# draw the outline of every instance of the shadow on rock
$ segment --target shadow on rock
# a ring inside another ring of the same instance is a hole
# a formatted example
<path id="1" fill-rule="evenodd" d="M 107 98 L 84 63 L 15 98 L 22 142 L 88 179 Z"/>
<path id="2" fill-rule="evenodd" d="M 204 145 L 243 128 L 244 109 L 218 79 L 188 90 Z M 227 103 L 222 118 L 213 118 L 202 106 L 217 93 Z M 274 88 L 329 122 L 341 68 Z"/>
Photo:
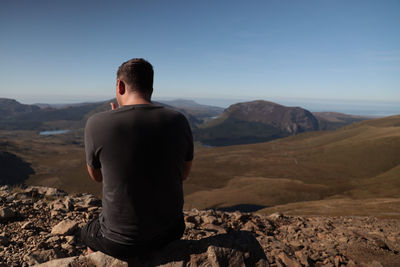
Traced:
<path id="1" fill-rule="evenodd" d="M 198 240 L 179 240 L 172 243 L 162 250 L 152 255 L 153 261 L 144 263 L 153 264 L 154 266 L 166 264 L 172 262 L 181 262 L 184 266 L 189 263 L 194 264 L 209 263 L 213 266 L 256 266 L 258 262 L 262 266 L 261 262 L 266 262 L 266 256 L 260 244 L 251 232 L 243 231 L 232 231 L 226 234 L 221 234 Z"/>

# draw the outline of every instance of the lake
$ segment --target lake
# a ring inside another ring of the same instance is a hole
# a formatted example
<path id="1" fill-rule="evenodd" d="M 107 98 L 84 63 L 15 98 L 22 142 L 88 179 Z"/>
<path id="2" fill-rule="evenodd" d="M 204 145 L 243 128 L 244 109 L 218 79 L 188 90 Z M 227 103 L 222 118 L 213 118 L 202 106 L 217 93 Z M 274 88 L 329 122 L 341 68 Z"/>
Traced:
<path id="1" fill-rule="evenodd" d="M 63 134 L 68 132 L 71 130 L 53 130 L 49 131 L 44 131 L 38 133 L 41 135 L 52 135 Z"/>

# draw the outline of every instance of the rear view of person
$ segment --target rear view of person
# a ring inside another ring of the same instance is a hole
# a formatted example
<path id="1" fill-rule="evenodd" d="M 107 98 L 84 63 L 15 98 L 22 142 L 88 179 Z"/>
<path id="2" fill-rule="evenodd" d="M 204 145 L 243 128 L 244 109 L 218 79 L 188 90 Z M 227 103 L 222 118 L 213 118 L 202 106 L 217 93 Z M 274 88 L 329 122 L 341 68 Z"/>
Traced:
<path id="1" fill-rule="evenodd" d="M 188 122 L 182 114 L 151 103 L 151 97 L 153 90 L 153 66 L 143 59 L 132 59 L 122 64 L 117 71 L 116 96 L 119 107 L 112 103 L 110 111 L 95 114 L 88 119 L 85 130 L 85 147 L 88 172 L 93 180 L 102 183 L 103 192 L 102 203 L 102 211 L 99 217 L 92 220 L 82 230 L 82 239 L 88 247 L 88 252 L 101 251 L 109 255 L 126 260 L 129 256 L 137 255 L 160 248 L 181 237 L 185 228 L 183 216 L 183 197 L 182 182 L 189 174 L 193 157 L 193 138 Z"/>

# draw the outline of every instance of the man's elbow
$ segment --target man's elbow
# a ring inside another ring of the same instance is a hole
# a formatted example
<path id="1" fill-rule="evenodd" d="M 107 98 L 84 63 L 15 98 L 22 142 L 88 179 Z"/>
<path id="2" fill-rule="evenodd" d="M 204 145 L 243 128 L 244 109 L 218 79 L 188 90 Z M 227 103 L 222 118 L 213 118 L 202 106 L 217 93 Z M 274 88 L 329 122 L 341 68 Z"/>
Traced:
<path id="1" fill-rule="evenodd" d="M 91 166 L 87 164 L 87 166 L 88 172 L 90 176 L 94 181 L 98 182 L 102 182 L 103 179 L 101 169 L 95 169 L 91 167 Z"/>
<path id="2" fill-rule="evenodd" d="M 188 161 L 184 163 L 183 173 L 182 175 L 182 179 L 183 181 L 187 179 L 191 170 L 192 165 L 192 161 Z"/>

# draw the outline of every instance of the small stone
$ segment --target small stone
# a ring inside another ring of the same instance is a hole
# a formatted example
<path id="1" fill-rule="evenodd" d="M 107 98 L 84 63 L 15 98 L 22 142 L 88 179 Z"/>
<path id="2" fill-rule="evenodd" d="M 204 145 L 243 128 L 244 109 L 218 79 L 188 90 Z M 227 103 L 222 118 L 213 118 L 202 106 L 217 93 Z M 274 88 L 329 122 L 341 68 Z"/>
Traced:
<path id="1" fill-rule="evenodd" d="M 282 213 L 276 212 L 277 213 L 273 213 L 268 216 L 270 219 L 275 220 L 282 218 L 283 218 L 283 217 Z"/>
<path id="2" fill-rule="evenodd" d="M 21 227 L 23 229 L 32 229 L 34 225 L 33 224 L 31 221 L 27 221 L 29 222 L 25 222 Z"/>
<path id="3" fill-rule="evenodd" d="M 53 217 L 55 217 L 59 215 L 60 213 L 60 212 L 55 210 L 51 210 L 50 212 L 50 216 Z"/>
<path id="4" fill-rule="evenodd" d="M 75 236 L 65 236 L 65 239 L 68 244 L 73 245 L 75 242 Z"/>
<path id="5" fill-rule="evenodd" d="M 241 229 L 241 230 L 253 232 L 256 232 L 259 228 L 254 222 L 250 221 L 246 222 L 242 228 Z"/>
<path id="6" fill-rule="evenodd" d="M 72 251 L 73 249 L 73 248 L 70 244 L 66 243 L 62 243 L 64 244 L 61 244 L 61 247 L 65 250 Z"/>
<path id="7" fill-rule="evenodd" d="M 290 246 L 295 250 L 298 251 L 296 250 L 300 250 L 305 247 L 304 246 L 304 245 L 298 241 L 296 240 L 289 242 Z"/>
<path id="8" fill-rule="evenodd" d="M 50 237 L 45 241 L 49 243 L 54 243 L 60 241 L 60 237 L 58 236 L 52 236 Z"/>
<path id="9" fill-rule="evenodd" d="M 190 222 L 196 224 L 196 225 L 200 223 L 201 221 L 201 220 L 200 216 L 194 215 L 190 215 L 192 216 L 185 216 L 185 220 L 186 222 Z"/>
<path id="10" fill-rule="evenodd" d="M 283 252 L 279 254 L 278 257 L 287 267 L 301 267 L 301 263 L 300 265 L 296 260 L 290 258 L 286 253 Z"/>
<path id="11" fill-rule="evenodd" d="M 33 208 L 36 210 L 38 210 L 42 208 L 46 205 L 44 201 L 40 200 L 38 201 L 33 204 Z"/>
<path id="12" fill-rule="evenodd" d="M 215 231 L 219 234 L 224 234 L 228 232 L 223 228 L 223 227 L 212 224 L 207 224 L 203 226 L 204 229 L 209 230 Z"/>
<path id="13" fill-rule="evenodd" d="M 72 199 L 70 198 L 72 197 L 66 197 L 63 203 L 67 210 L 72 211 L 74 208 L 74 204 Z"/>
<path id="14" fill-rule="evenodd" d="M 62 203 L 58 201 L 56 201 L 51 204 L 51 209 L 54 211 L 67 211 L 67 210 L 66 206 Z"/>
<path id="15" fill-rule="evenodd" d="M 295 255 L 302 265 L 307 266 L 309 266 L 308 256 L 306 255 L 301 251 L 295 251 Z"/>
<path id="16" fill-rule="evenodd" d="M 195 228 L 196 225 L 193 223 L 189 222 L 185 222 L 186 227 L 187 229 L 191 229 Z"/>
<path id="17" fill-rule="evenodd" d="M 201 217 L 203 222 L 203 223 L 208 224 L 213 224 L 217 222 L 217 218 L 213 216 L 207 215 Z"/>

